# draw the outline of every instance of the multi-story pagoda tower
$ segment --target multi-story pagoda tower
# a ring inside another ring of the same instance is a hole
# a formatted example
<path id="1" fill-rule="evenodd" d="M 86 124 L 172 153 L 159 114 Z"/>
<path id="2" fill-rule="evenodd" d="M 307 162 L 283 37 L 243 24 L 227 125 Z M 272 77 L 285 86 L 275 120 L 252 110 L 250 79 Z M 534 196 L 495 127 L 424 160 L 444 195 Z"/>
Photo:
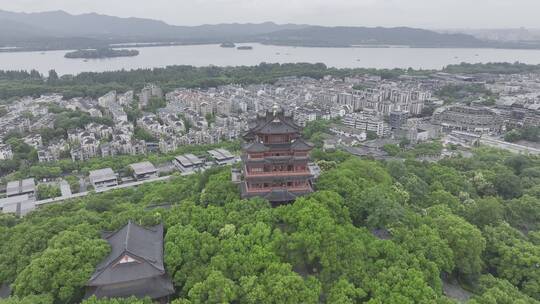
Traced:
<path id="1" fill-rule="evenodd" d="M 241 183 L 241 191 L 243 199 L 257 196 L 262 197 L 273 203 L 284 203 L 292 201 L 297 197 L 313 192 L 312 183 L 313 176 L 308 166 L 310 150 L 314 147 L 301 138 L 301 127 L 295 124 L 291 116 L 287 116 L 276 105 L 272 111 L 267 111 L 265 116 L 258 116 L 253 127 L 243 136 L 246 143 L 243 148 L 243 179 Z"/>

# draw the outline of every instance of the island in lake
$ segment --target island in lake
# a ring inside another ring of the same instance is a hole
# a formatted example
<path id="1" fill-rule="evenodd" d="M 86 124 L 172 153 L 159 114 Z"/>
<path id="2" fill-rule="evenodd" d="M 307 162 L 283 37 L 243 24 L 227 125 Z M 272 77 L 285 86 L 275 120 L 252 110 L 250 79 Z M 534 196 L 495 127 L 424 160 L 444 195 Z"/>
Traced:
<path id="1" fill-rule="evenodd" d="M 237 50 L 253 50 L 253 47 L 251 46 L 241 46 L 237 47 Z"/>
<path id="2" fill-rule="evenodd" d="M 234 48 L 237 46 L 234 43 L 230 42 L 225 42 L 220 45 L 223 48 Z"/>
<path id="3" fill-rule="evenodd" d="M 139 55 L 139 51 L 137 50 L 119 49 L 119 50 L 107 48 L 105 49 L 92 49 L 80 50 L 69 52 L 65 54 L 65 58 L 76 59 L 98 59 L 105 58 L 126 57 L 131 57 Z"/>

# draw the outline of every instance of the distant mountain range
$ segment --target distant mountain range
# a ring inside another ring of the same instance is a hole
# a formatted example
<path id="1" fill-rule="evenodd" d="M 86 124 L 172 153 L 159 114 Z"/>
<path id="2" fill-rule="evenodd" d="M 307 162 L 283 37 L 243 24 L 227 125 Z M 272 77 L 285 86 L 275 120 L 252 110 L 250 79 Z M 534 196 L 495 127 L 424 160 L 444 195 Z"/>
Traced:
<path id="1" fill-rule="evenodd" d="M 472 35 L 456 33 L 441 33 L 427 30 L 403 27 L 394 28 L 340 27 L 330 27 L 290 24 L 279 25 L 271 22 L 256 24 L 226 24 L 191 26 L 174 26 L 161 21 L 138 18 L 122 18 L 91 13 L 90 14 L 74 15 L 61 11 L 56 11 L 37 13 L 17 13 L 0 10 L 0 47 L 17 47 L 21 50 L 36 50 L 100 48 L 115 44 L 151 43 L 174 44 L 192 44 L 234 42 L 256 42 L 279 45 L 339 47 L 345 47 L 357 45 L 372 46 L 386 45 L 420 47 L 509 47 L 516 48 L 523 47 L 530 48 L 534 46 L 515 43 L 488 41 L 476 38 Z"/>
<path id="2" fill-rule="evenodd" d="M 524 43 L 529 42 L 540 42 L 540 29 L 522 28 L 504 28 L 502 29 L 452 29 L 440 30 L 437 32 L 446 33 L 459 33 L 471 35 L 479 39 L 484 40 L 496 41 L 505 42 L 520 42 Z"/>
<path id="3" fill-rule="evenodd" d="M 343 46 L 366 45 L 389 45 L 402 46 L 425 47 L 478 47 L 486 43 L 472 36 L 463 34 L 451 34 L 439 33 L 427 30 L 403 27 L 391 28 L 386 28 L 378 27 L 374 28 L 360 27 L 330 27 L 312 26 L 304 28 L 289 30 L 284 30 L 260 35 L 261 41 L 273 44 L 320 46 Z"/>

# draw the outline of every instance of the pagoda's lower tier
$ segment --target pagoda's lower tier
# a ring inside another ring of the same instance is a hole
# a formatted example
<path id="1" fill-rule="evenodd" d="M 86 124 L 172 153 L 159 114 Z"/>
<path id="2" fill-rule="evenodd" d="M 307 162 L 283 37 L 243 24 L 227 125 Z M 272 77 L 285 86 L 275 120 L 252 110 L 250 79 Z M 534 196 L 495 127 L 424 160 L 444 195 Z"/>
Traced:
<path id="1" fill-rule="evenodd" d="M 272 203 L 285 203 L 289 202 L 294 201 L 297 197 L 305 195 L 313 192 L 313 189 L 309 181 L 302 185 L 282 185 L 278 186 L 268 185 L 261 187 L 249 187 L 247 182 L 244 181 L 240 184 L 241 188 L 241 195 L 243 199 L 248 199 L 254 197 L 260 197 L 265 199 Z"/>

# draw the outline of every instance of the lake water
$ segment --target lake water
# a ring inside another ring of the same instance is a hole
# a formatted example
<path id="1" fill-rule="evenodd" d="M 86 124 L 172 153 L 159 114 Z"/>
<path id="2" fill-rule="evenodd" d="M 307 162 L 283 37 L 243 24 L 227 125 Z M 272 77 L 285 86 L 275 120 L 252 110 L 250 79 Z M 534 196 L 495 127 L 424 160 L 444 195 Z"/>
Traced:
<path id="1" fill-rule="evenodd" d="M 540 50 L 473 49 L 449 48 L 363 48 L 359 47 L 351 48 L 320 48 L 273 46 L 251 44 L 254 50 L 240 50 L 229 48 L 222 48 L 218 45 L 171 46 L 138 48 L 140 55 L 135 57 L 124 57 L 120 58 L 84 60 L 80 59 L 68 59 L 64 58 L 65 51 L 6 53 L 0 53 L 0 70 L 26 70 L 35 69 L 43 73 L 53 68 L 60 74 L 75 74 L 87 71 L 107 71 L 127 69 L 162 67 L 170 65 L 182 65 L 205 66 L 211 65 L 224 66 L 256 65 L 262 62 L 275 63 L 290 63 L 303 62 L 316 63 L 321 62 L 331 67 L 344 68 L 396 68 L 439 69 L 449 64 L 457 64 L 462 62 L 475 63 L 500 62 L 519 62 L 531 64 L 540 64 Z"/>

